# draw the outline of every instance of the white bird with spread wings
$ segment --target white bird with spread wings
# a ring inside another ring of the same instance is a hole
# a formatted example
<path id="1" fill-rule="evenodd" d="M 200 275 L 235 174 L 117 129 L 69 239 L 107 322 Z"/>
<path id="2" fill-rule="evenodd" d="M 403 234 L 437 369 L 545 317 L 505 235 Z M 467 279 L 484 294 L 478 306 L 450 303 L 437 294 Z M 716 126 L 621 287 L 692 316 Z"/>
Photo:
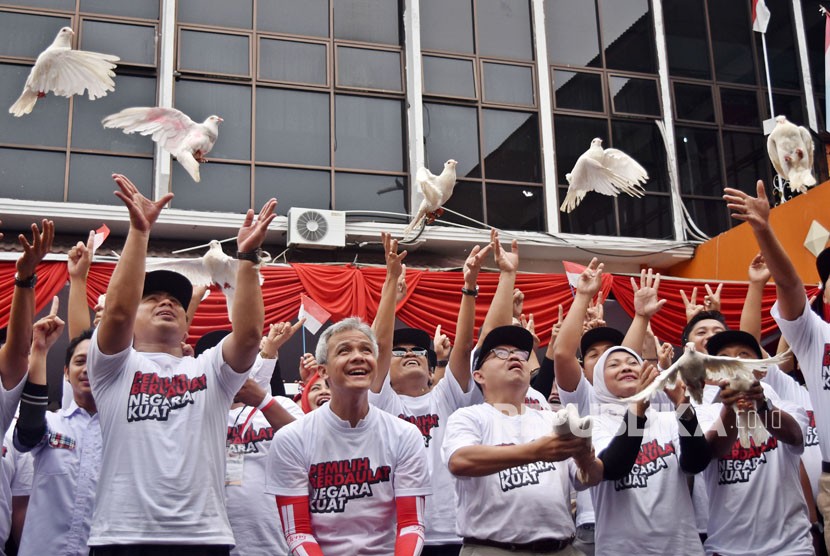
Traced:
<path id="1" fill-rule="evenodd" d="M 118 56 L 72 49 L 71 43 L 74 33 L 70 27 L 62 27 L 51 45 L 39 55 L 26 81 L 22 94 L 8 111 L 16 117 L 31 113 L 38 99 L 50 91 L 59 96 L 70 97 L 74 95 L 81 95 L 87 90 L 90 101 L 105 96 L 116 87 L 113 78 Z"/>
<path id="2" fill-rule="evenodd" d="M 780 179 L 788 180 L 790 191 L 802 193 L 818 182 L 812 174 L 814 150 L 814 144 L 809 131 L 802 126 L 798 126 L 788 121 L 786 117 L 781 115 L 776 117 L 776 125 L 767 140 L 768 155 Z"/>
<path id="3" fill-rule="evenodd" d="M 617 196 L 620 192 L 624 192 L 633 197 L 641 197 L 645 194 L 642 186 L 648 179 L 648 173 L 642 166 L 631 157 L 620 150 L 611 148 L 607 149 L 602 149 L 602 139 L 594 138 L 589 149 L 579 157 L 572 171 L 565 176 L 569 186 L 566 196 L 560 208 L 562 212 L 570 213 L 583 199 L 587 193 L 592 191 L 609 196 Z"/>
<path id="4" fill-rule="evenodd" d="M 207 162 L 206 156 L 212 149 L 218 137 L 218 124 L 224 120 L 217 115 L 211 115 L 203 123 L 198 123 L 177 109 L 156 107 L 132 107 L 108 116 L 102 120 L 104 128 L 121 128 L 127 135 L 137 132 L 144 136 L 151 135 L 153 140 L 174 156 L 196 182 L 200 181 L 199 162 Z"/>
<path id="5" fill-rule="evenodd" d="M 416 174 L 416 182 L 424 197 L 416 214 L 402 233 L 405 238 L 426 219 L 433 220 L 444 212 L 441 207 L 448 201 L 451 196 L 456 183 L 456 171 L 457 161 L 451 159 L 445 162 L 443 171 L 437 176 L 424 167 L 419 168 Z"/>

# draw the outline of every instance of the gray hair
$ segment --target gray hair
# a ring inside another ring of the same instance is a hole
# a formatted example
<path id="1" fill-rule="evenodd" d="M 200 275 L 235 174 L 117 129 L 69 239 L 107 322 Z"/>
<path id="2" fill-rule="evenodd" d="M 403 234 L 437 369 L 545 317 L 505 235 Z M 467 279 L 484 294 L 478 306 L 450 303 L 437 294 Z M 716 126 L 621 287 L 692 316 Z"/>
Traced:
<path id="1" fill-rule="evenodd" d="M 349 317 L 338 322 L 327 329 L 322 333 L 316 347 L 315 358 L 318 365 L 325 365 L 327 362 L 329 343 L 332 336 L 342 332 L 354 330 L 361 332 L 369 339 L 372 345 L 374 357 L 378 357 L 378 347 L 376 338 L 374 332 L 370 326 L 362 321 L 359 317 Z"/>

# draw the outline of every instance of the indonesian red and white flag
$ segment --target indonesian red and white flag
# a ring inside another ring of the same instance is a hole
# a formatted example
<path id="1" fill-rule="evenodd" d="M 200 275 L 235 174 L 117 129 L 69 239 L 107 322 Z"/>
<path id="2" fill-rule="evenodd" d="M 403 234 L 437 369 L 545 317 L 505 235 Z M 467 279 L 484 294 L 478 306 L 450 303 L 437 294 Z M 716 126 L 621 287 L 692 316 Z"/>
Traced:
<path id="1" fill-rule="evenodd" d="M 298 319 L 306 318 L 304 326 L 311 334 L 316 334 L 325 323 L 329 320 L 331 314 L 316 302 L 305 294 L 301 294 L 301 302 Z"/>
<path id="2" fill-rule="evenodd" d="M 110 233 L 110 230 L 106 224 L 102 224 L 102 226 L 96 230 L 94 235 L 92 252 L 94 256 L 94 254 L 97 250 L 104 242 Z"/>
<path id="3" fill-rule="evenodd" d="M 769 23 L 771 13 L 766 5 L 765 0 L 752 0 L 752 30 L 761 33 L 766 33 L 767 27 Z"/>

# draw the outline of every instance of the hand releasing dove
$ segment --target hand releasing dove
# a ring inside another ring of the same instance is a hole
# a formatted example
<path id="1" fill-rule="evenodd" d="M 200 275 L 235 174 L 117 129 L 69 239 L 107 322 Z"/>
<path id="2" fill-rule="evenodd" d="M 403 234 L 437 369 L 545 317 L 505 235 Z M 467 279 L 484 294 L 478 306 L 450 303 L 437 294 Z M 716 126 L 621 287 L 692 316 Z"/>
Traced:
<path id="1" fill-rule="evenodd" d="M 16 117 L 31 113 L 38 99 L 50 91 L 59 96 L 69 97 L 82 94 L 87 91 L 90 100 L 94 100 L 114 90 L 113 71 L 119 58 L 111 55 L 72 49 L 71 42 L 74 33 L 70 27 L 62 27 L 49 47 L 40 54 L 30 72 L 21 95 L 8 111 Z"/>
<path id="2" fill-rule="evenodd" d="M 554 421 L 553 432 L 556 436 L 573 435 L 585 438 L 591 436 L 592 424 L 592 420 L 590 416 L 580 418 L 577 408 L 574 404 L 570 403 L 565 406 L 554 414 Z M 577 478 L 583 483 L 587 482 L 588 473 L 580 467 L 577 471 Z"/>
<path id="3" fill-rule="evenodd" d="M 810 133 L 807 129 L 789 122 L 785 116 L 776 116 L 776 125 L 767 140 L 768 155 L 778 175 L 789 182 L 790 191 L 802 193 L 817 183 L 812 174 L 814 146 Z"/>
<path id="4" fill-rule="evenodd" d="M 444 213 L 442 206 L 448 201 L 451 196 L 456 183 L 456 171 L 457 161 L 451 159 L 445 162 L 443 172 L 437 176 L 424 167 L 419 168 L 416 174 L 416 181 L 424 197 L 416 214 L 403 232 L 404 237 L 408 236 L 425 218 L 429 218 L 430 222 Z"/>
<path id="5" fill-rule="evenodd" d="M 127 134 L 138 132 L 142 135 L 152 135 L 152 139 L 173 155 L 196 182 L 200 181 L 199 162 L 207 162 L 205 155 L 211 151 L 218 137 L 218 124 L 224 120 L 220 117 L 212 114 L 202 123 L 197 123 L 180 111 L 172 108 L 148 107 L 128 108 L 104 118 L 102 122 L 105 128 L 120 128 Z"/>
<path id="6" fill-rule="evenodd" d="M 221 243 L 215 239 L 209 242 L 209 251 L 201 257 L 194 259 L 180 259 L 146 264 L 146 271 L 161 270 L 169 270 L 177 272 L 188 278 L 194 286 L 210 286 L 214 284 L 219 286 L 226 298 L 229 320 L 232 321 L 232 311 L 238 261 L 224 253 Z M 260 273 L 260 285 L 264 280 Z"/>
<path id="7" fill-rule="evenodd" d="M 789 352 L 764 359 L 744 359 L 722 356 L 714 356 L 696 351 L 693 342 L 688 342 L 683 355 L 654 381 L 639 393 L 625 400 L 627 402 L 638 402 L 650 398 L 653 394 L 666 388 L 674 388 L 679 374 L 685 384 L 690 395 L 697 403 L 701 404 L 705 381 L 716 382 L 728 380 L 731 388 L 738 391 L 748 391 L 755 381 L 754 371 L 765 372 L 768 366 L 781 364 L 787 360 Z M 742 447 L 749 447 L 749 435 L 753 437 L 757 443 L 763 443 L 769 438 L 769 434 L 759 419 L 749 419 L 745 410 L 737 410 L 740 441 Z"/>
<path id="8" fill-rule="evenodd" d="M 590 148 L 580 156 L 571 172 L 565 175 L 570 187 L 560 208 L 562 212 L 570 213 L 583 199 L 588 192 L 593 191 L 610 196 L 616 196 L 622 191 L 633 197 L 642 197 L 645 193 L 641 185 L 648 180 L 648 175 L 645 169 L 631 157 L 618 149 L 602 149 L 602 139 L 596 138 L 592 140 Z"/>

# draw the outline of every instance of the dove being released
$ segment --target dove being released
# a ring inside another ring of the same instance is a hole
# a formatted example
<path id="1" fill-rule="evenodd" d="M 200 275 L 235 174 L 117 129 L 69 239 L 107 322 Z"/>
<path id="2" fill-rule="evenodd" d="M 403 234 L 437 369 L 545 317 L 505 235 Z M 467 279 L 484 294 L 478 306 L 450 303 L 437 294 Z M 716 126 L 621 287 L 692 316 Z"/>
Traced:
<path id="1" fill-rule="evenodd" d="M 620 150 L 611 148 L 607 149 L 602 149 L 602 139 L 594 138 L 589 149 L 579 157 L 572 171 L 565 176 L 569 186 L 566 196 L 560 208 L 561 212 L 570 213 L 580 203 L 588 192 L 592 191 L 610 196 L 617 196 L 621 191 L 633 197 L 641 197 L 645 194 L 642 186 L 648 179 L 648 173 L 642 166 L 631 157 Z"/>
<path id="2" fill-rule="evenodd" d="M 146 264 L 146 271 L 163 270 L 170 270 L 182 274 L 195 286 L 205 286 L 218 285 L 226 298 L 229 321 L 233 320 L 232 309 L 235 289 L 238 260 L 231 257 L 224 253 L 221 243 L 213 239 L 209 244 L 208 252 L 201 257 L 193 259 L 185 259 L 171 260 Z M 261 274 L 259 275 L 260 285 L 265 281 Z"/>
<path id="3" fill-rule="evenodd" d="M 199 162 L 207 162 L 205 157 L 212 149 L 218 137 L 218 124 L 224 120 L 217 115 L 211 115 L 203 123 L 197 123 L 177 109 L 156 107 L 133 107 L 105 117 L 102 122 L 104 128 L 121 128 L 127 135 L 137 132 L 144 136 L 151 135 L 153 140 L 177 159 L 196 183 L 200 181 Z"/>
<path id="4" fill-rule="evenodd" d="M 420 226 L 423 220 L 427 218 L 433 220 L 443 214 L 442 206 L 449 200 L 456 184 L 456 171 L 457 161 L 451 159 L 445 162 L 443 171 L 437 176 L 424 167 L 419 168 L 416 174 L 416 181 L 424 198 L 417 212 L 403 232 L 404 237 L 408 236 L 416 227 Z"/>
<path id="5" fill-rule="evenodd" d="M 570 403 L 565 406 L 554 414 L 553 425 L 553 432 L 556 436 L 573 435 L 582 438 L 586 438 L 591 436 L 592 426 L 592 420 L 590 416 L 580 417 L 577 408 L 574 404 Z M 587 473 L 580 467 L 577 471 L 577 477 L 582 483 L 587 483 Z"/>
<path id="6" fill-rule="evenodd" d="M 784 115 L 776 116 L 776 125 L 767 140 L 767 148 L 769 157 L 779 177 L 789 182 L 790 191 L 802 193 L 817 183 L 815 178 L 812 174 L 814 150 L 814 145 L 809 131 L 802 126 L 798 126 L 788 121 Z"/>
<path id="7" fill-rule="evenodd" d="M 38 99 L 50 91 L 59 96 L 70 97 L 74 95 L 82 95 L 86 90 L 90 100 L 94 100 L 114 90 L 115 84 L 113 80 L 116 63 L 120 60 L 117 56 L 72 49 L 71 43 L 74 33 L 70 27 L 62 27 L 51 45 L 39 55 L 27 79 L 22 93 L 15 103 L 8 109 L 16 118 L 31 113 Z"/>
<path id="8" fill-rule="evenodd" d="M 755 381 L 754 371 L 765 372 L 768 366 L 782 364 L 789 356 L 789 352 L 764 359 L 744 359 L 722 356 L 715 356 L 695 351 L 694 343 L 690 342 L 686 344 L 683 355 L 648 386 L 639 393 L 625 400 L 627 402 L 636 402 L 648 399 L 655 393 L 667 387 L 674 388 L 679 374 L 685 384 L 690 395 L 699 405 L 703 401 L 702 396 L 706 380 L 713 382 L 728 380 L 730 387 L 738 391 L 748 391 Z M 752 419 L 744 410 L 736 410 L 740 445 L 745 448 L 750 446 L 749 437 L 752 436 L 758 445 L 769 439 L 769 433 L 758 418 Z"/>

